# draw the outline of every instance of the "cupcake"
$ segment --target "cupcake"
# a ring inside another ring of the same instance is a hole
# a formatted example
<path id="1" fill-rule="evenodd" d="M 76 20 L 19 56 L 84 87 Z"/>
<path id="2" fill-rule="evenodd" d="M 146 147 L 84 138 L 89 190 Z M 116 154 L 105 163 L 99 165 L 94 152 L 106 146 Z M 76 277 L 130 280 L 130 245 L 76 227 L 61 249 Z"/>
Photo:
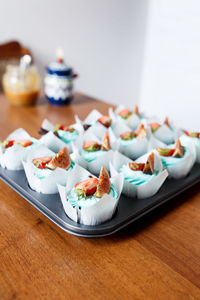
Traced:
<path id="1" fill-rule="evenodd" d="M 124 179 L 123 192 L 126 196 L 133 198 L 135 197 L 142 198 L 146 198 L 151 197 L 156 194 L 166 179 L 168 175 L 167 171 L 163 166 L 161 160 L 159 156 L 153 152 L 146 154 L 139 158 L 135 161 L 132 161 L 128 158 L 120 153 L 116 151 L 113 156 L 111 163 L 110 161 L 110 166 L 111 176 L 115 176 L 117 174 L 122 174 Z"/>
<path id="2" fill-rule="evenodd" d="M 150 129 L 147 124 L 146 125 L 144 119 L 142 124 L 141 122 L 139 126 L 135 131 L 134 131 L 124 124 L 120 122 L 118 122 L 113 130 L 114 133 L 118 139 L 118 146 L 116 149 L 121 153 L 125 155 L 134 160 L 151 150 L 156 147 L 161 147 L 165 146 L 165 144 L 156 139 L 152 134 Z"/>
<path id="3" fill-rule="evenodd" d="M 166 117 L 163 123 L 164 124 L 156 123 L 158 122 L 153 122 L 149 123 L 149 127 L 150 127 L 153 134 L 156 138 L 166 144 L 170 144 L 174 143 L 177 137 L 178 137 L 178 133 L 176 129 L 170 124 L 168 118 Z"/>
<path id="4" fill-rule="evenodd" d="M 57 183 L 61 184 L 65 184 L 68 176 L 71 172 L 75 164 L 73 160 L 72 160 L 66 147 L 62 149 L 56 154 L 44 146 L 40 145 L 31 152 L 28 156 L 26 161 L 23 161 L 24 170 L 30 187 L 34 190 L 39 193 L 48 194 L 54 194 L 58 192 L 57 187 Z"/>
<path id="5" fill-rule="evenodd" d="M 147 130 L 144 125 L 145 124 L 140 124 L 136 131 L 131 130 L 128 126 L 119 122 L 118 122 L 115 127 L 113 131 L 114 131 L 114 133 L 118 139 L 118 151 L 132 159 L 135 159 L 146 153 L 148 150 L 148 134 Z"/>
<path id="6" fill-rule="evenodd" d="M 131 128 L 132 130 L 136 130 L 139 125 L 140 124 L 143 117 L 143 116 L 139 111 L 139 109 L 137 105 L 135 107 L 133 111 L 130 110 L 121 105 L 119 106 L 118 106 L 114 113 L 112 109 L 109 109 L 109 114 L 111 118 L 115 121 L 115 124 L 119 121 L 123 122 L 125 124 Z"/>
<path id="7" fill-rule="evenodd" d="M 121 175 L 116 176 L 110 179 L 107 170 L 104 165 L 101 168 L 99 178 L 94 177 L 87 171 L 83 169 L 76 165 L 72 171 L 72 173 L 67 182 L 66 187 L 59 185 L 58 184 L 58 188 L 63 206 L 65 212 L 67 216 L 76 222 L 81 224 L 88 225 L 97 225 L 111 219 L 116 209 L 122 189 L 123 179 Z"/>
<path id="8" fill-rule="evenodd" d="M 71 154 L 72 150 L 71 143 L 77 139 L 79 135 L 83 132 L 82 126 L 79 124 L 75 124 L 68 126 L 61 124 L 54 125 L 50 123 L 47 119 L 45 119 L 42 124 L 41 128 L 39 129 L 39 133 L 44 136 L 41 137 L 40 142 L 45 145 L 51 150 L 55 152 L 57 152 L 63 148 L 63 147 L 67 146 L 68 149 Z"/>
<path id="9" fill-rule="evenodd" d="M 189 144 L 194 144 L 194 145 L 196 152 L 196 162 L 199 163 L 200 163 L 200 134 L 199 132 L 195 132 L 185 131 L 184 129 L 183 134 L 180 138 L 180 140 L 182 144 L 187 146 Z"/>
<path id="10" fill-rule="evenodd" d="M 76 114 L 75 116 L 76 122 L 82 126 L 84 130 L 89 130 L 87 129 L 94 125 L 95 125 L 100 128 L 104 127 L 105 128 L 110 128 L 112 124 L 112 120 L 110 116 L 104 115 L 101 114 L 98 110 L 94 109 L 88 115 L 82 122 Z"/>
<path id="11" fill-rule="evenodd" d="M 22 161 L 25 160 L 30 151 L 39 143 L 37 139 L 31 137 L 24 129 L 20 128 L 11 133 L 5 140 L 4 140 L 0 142 L 0 163 L 1 167 L 6 168 L 10 170 L 22 170 L 23 168 Z"/>
<path id="12" fill-rule="evenodd" d="M 193 166 L 196 157 L 195 156 L 195 150 L 193 145 L 191 145 L 183 146 L 180 141 L 180 139 L 178 139 L 175 144 L 169 145 L 168 147 L 164 148 L 157 148 L 156 150 L 160 157 L 163 164 L 167 169 L 170 177 L 176 178 L 177 179 L 185 177 L 190 171 Z"/>
<path id="13" fill-rule="evenodd" d="M 112 133 L 110 127 L 109 130 L 105 132 L 102 138 L 100 139 L 92 132 L 90 130 L 83 135 L 78 139 L 76 141 L 73 145 L 73 149 L 74 153 L 73 153 L 76 164 L 77 162 L 81 166 L 87 169 L 94 174 L 99 174 L 100 170 L 103 163 L 109 169 L 109 160 L 111 159 L 113 152 L 116 148 L 117 144 L 116 139 Z"/>

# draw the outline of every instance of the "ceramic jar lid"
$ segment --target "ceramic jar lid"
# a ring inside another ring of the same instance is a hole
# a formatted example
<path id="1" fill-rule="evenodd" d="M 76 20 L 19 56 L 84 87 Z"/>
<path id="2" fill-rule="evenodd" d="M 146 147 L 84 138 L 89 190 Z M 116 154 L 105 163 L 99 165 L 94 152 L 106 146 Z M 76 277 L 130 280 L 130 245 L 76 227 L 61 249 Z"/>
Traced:
<path id="1" fill-rule="evenodd" d="M 60 76 L 64 76 L 71 77 L 73 76 L 73 69 L 67 65 L 64 61 L 64 53 L 62 48 L 58 48 L 56 52 L 57 61 L 49 64 L 46 69 L 47 69 L 48 74 Z"/>
<path id="2" fill-rule="evenodd" d="M 73 74 L 73 70 L 63 62 L 53 62 L 48 65 L 50 66 L 47 66 L 47 70 L 48 74 L 62 76 L 70 76 L 70 78 Z"/>

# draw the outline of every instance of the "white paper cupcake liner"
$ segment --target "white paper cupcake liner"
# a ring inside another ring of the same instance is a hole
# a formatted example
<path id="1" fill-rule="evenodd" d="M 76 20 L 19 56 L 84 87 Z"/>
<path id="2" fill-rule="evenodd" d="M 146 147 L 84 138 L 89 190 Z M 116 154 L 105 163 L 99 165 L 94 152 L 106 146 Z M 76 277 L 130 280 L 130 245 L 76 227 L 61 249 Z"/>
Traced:
<path id="1" fill-rule="evenodd" d="M 182 145 L 188 147 L 188 145 L 193 144 L 195 149 L 195 158 L 196 156 L 195 161 L 198 163 L 200 163 L 200 139 L 187 136 L 188 135 L 183 134 L 182 136 L 181 134 L 180 140 Z"/>
<path id="2" fill-rule="evenodd" d="M 71 154 L 72 152 L 72 142 L 68 143 L 66 143 L 61 139 L 54 134 L 53 131 L 55 127 L 49 120 L 45 119 L 42 124 L 41 127 L 49 132 L 44 135 L 40 138 L 40 142 L 54 152 L 59 152 L 63 147 L 67 146 L 68 149 Z M 81 125 L 77 123 L 71 125 L 73 128 L 79 132 L 79 135 L 83 134 L 83 129 Z"/>
<path id="3" fill-rule="evenodd" d="M 66 184 L 66 183 L 68 176 L 71 176 L 71 170 L 68 171 L 61 168 L 56 168 L 56 169 L 52 171 L 52 173 L 43 179 L 38 178 L 35 174 L 34 172 L 35 168 L 32 162 L 32 159 L 47 156 L 51 156 L 56 154 L 43 145 L 38 145 L 40 146 L 35 147 L 28 156 L 26 160 L 27 161 L 23 161 L 23 165 L 24 169 L 30 188 L 35 191 L 39 193 L 48 194 L 54 194 L 58 193 L 57 184 L 62 184 L 60 185 Z"/>
<path id="4" fill-rule="evenodd" d="M 195 148 L 193 144 L 189 144 L 186 146 L 185 144 L 184 146 L 188 152 L 188 154 L 184 157 L 179 159 L 179 160 L 176 164 L 169 166 L 166 167 L 167 170 L 169 174 L 169 177 L 176 179 L 184 178 L 190 171 L 192 168 L 195 162 L 196 156 Z M 174 148 L 174 144 L 172 145 L 167 146 L 167 148 Z M 164 158 L 167 162 L 167 157 L 165 157 Z M 160 156 L 161 158 L 162 161 L 162 156 Z M 157 152 L 156 150 L 155 152 Z"/>
<path id="5" fill-rule="evenodd" d="M 165 148 L 167 145 L 156 138 L 152 135 L 151 135 L 148 141 L 148 152 L 158 147 L 163 148 Z"/>
<path id="6" fill-rule="evenodd" d="M 119 146 L 118 141 L 111 127 L 109 128 L 104 127 L 104 126 L 99 123 L 96 123 L 96 124 L 89 128 L 85 134 L 82 136 L 88 138 L 88 135 L 90 138 L 90 135 L 94 137 L 94 136 L 97 137 L 99 143 L 100 143 L 104 136 L 106 132 L 108 132 L 110 143 L 112 150 L 117 150 Z"/>
<path id="7" fill-rule="evenodd" d="M 112 218 L 117 206 L 122 189 L 123 181 L 123 176 L 118 175 L 110 179 L 112 184 L 114 185 L 116 189 L 118 194 L 118 198 L 116 199 L 105 193 L 102 198 L 100 198 L 98 202 L 93 205 L 89 207 L 82 207 L 81 210 L 78 206 L 74 207 L 70 204 L 67 198 L 68 195 L 76 183 L 77 183 L 88 178 L 91 174 L 85 170 L 76 165 L 72 171 L 72 173 L 65 187 L 58 184 L 58 188 L 60 196 L 66 215 L 74 221 L 86 225 L 91 225 L 91 226 L 100 224 Z"/>
<path id="8" fill-rule="evenodd" d="M 98 110 L 94 109 L 88 115 L 82 122 L 77 115 L 75 115 L 75 119 L 78 124 L 81 124 L 82 127 L 84 124 L 91 125 L 87 131 L 91 132 L 95 132 L 95 135 L 102 135 L 106 131 L 109 129 L 107 128 L 99 122 L 97 122 L 99 118 L 103 116 Z M 112 123 L 111 127 L 108 128 L 111 129 L 114 125 L 115 120 L 111 118 L 112 119 Z"/>
<path id="9" fill-rule="evenodd" d="M 157 147 L 163 147 L 166 145 L 160 141 L 153 136 L 150 129 L 145 120 L 144 120 L 139 124 L 144 124 L 145 128 L 147 132 L 147 137 L 139 139 L 137 138 L 134 139 L 133 143 L 130 144 L 126 146 L 123 145 L 120 136 L 122 133 L 132 130 L 125 124 L 120 122 L 116 123 L 116 125 L 113 130 L 114 133 L 117 138 L 118 144 L 118 145 L 115 149 L 126 156 L 130 157 L 129 158 L 134 160 L 143 155 L 149 151 Z"/>
<path id="10" fill-rule="evenodd" d="M 73 143 L 72 142 L 73 155 L 75 162 L 92 173 L 96 175 L 98 175 L 101 169 L 102 165 L 106 165 L 105 166 L 109 171 L 109 162 L 112 158 L 113 154 L 113 150 L 105 151 L 104 150 L 105 154 L 102 155 L 96 159 L 90 162 L 86 161 L 81 155 L 82 147 L 84 142 L 86 141 L 90 141 L 90 140 L 98 142 L 99 144 L 101 143 L 101 139 L 97 138 L 97 136 L 93 133 L 93 129 L 89 131 L 87 131 L 81 136 Z M 109 135 L 111 147 L 112 148 L 116 149 L 118 144 L 116 138 L 113 134 L 112 136 L 112 131 L 110 127 L 107 131 Z"/>
<path id="11" fill-rule="evenodd" d="M 54 130 L 54 126 L 48 119 L 44 119 L 42 123 L 41 128 L 43 128 L 45 130 L 49 131 L 53 131 Z"/>
<path id="12" fill-rule="evenodd" d="M 123 189 L 122 193 L 129 197 L 133 198 L 136 197 L 140 199 L 142 198 L 146 198 L 151 197 L 156 194 L 166 179 L 168 175 L 168 174 L 167 170 L 163 167 L 162 163 L 158 155 L 156 154 L 155 153 L 154 160 L 154 169 L 158 172 L 158 176 L 153 176 L 152 179 L 145 183 L 140 185 L 136 185 L 132 183 L 131 183 L 124 179 L 124 182 Z M 113 176 L 117 174 L 121 174 L 123 173 L 119 173 L 120 168 L 124 165 L 128 164 L 130 162 L 134 162 L 120 153 L 116 151 L 115 150 L 112 161 L 110 163 L 110 168 L 111 176 Z M 147 153 L 141 157 L 136 160 L 135 162 L 144 163 L 145 163 L 150 153 Z"/>
<path id="13" fill-rule="evenodd" d="M 178 137 L 178 132 L 175 128 L 171 129 L 165 124 L 164 124 L 153 133 L 153 134 L 156 138 L 166 144 L 171 144 L 175 142 Z"/>
<path id="14" fill-rule="evenodd" d="M 75 115 L 75 119 L 77 123 L 91 125 L 95 123 L 102 115 L 98 110 L 95 109 L 91 111 L 86 118 L 82 121 L 81 121 L 77 115 Z"/>
<path id="15" fill-rule="evenodd" d="M 59 152 L 63 147 L 67 146 L 70 153 L 72 152 L 72 150 L 71 143 L 67 144 L 64 142 L 59 138 L 51 131 L 48 132 L 48 133 L 44 135 L 40 138 L 40 142 L 43 144 L 47 147 L 54 152 Z"/>
<path id="16" fill-rule="evenodd" d="M 112 108 L 109 109 L 109 114 L 110 116 L 114 121 L 116 125 L 119 122 L 121 122 L 125 124 L 133 130 L 136 130 L 140 123 L 141 123 L 143 116 L 139 117 L 138 115 L 133 113 L 130 117 L 126 119 L 122 119 L 118 114 L 121 110 L 125 109 L 126 107 L 122 105 L 119 105 L 114 112 Z"/>
<path id="17" fill-rule="evenodd" d="M 26 159 L 27 155 L 29 154 L 32 149 L 36 147 L 36 145 L 33 145 L 29 147 L 23 147 L 17 144 L 13 146 L 6 149 L 4 149 L 1 145 L 0 148 L 0 165 L 4 168 L 6 168 L 10 170 L 22 170 L 23 166 L 22 161 Z M 29 140 L 31 137 L 24 129 L 20 128 L 10 134 L 6 139 L 7 140 Z"/>
<path id="18" fill-rule="evenodd" d="M 166 167 L 167 170 L 169 174 L 169 177 L 176 179 L 182 178 L 186 176 L 189 173 L 193 166 L 195 162 L 196 157 L 196 153 L 194 144 L 189 144 L 186 146 L 185 144 L 184 146 L 187 152 L 187 155 L 184 157 L 180 158 L 178 162 L 177 163 Z M 174 144 L 170 145 L 169 145 L 166 147 L 172 149 L 174 148 Z M 163 160 L 164 158 L 167 162 L 167 157 L 163 157 Z M 160 157 L 162 161 L 162 156 L 160 156 Z M 157 152 L 156 149 L 155 152 Z"/>

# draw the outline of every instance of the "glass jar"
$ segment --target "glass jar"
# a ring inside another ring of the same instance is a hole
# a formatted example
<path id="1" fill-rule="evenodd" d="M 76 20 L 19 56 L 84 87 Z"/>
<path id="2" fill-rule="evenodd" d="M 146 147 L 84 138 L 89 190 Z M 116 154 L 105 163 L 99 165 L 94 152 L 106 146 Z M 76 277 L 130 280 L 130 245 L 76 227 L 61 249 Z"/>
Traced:
<path id="1" fill-rule="evenodd" d="M 35 66 L 31 65 L 25 69 L 23 73 L 21 71 L 19 66 L 15 65 L 8 65 L 5 73 L 3 76 L 3 88 L 6 96 L 10 103 L 18 106 L 31 105 L 35 103 L 39 93 L 40 89 L 40 79 L 39 75 Z"/>

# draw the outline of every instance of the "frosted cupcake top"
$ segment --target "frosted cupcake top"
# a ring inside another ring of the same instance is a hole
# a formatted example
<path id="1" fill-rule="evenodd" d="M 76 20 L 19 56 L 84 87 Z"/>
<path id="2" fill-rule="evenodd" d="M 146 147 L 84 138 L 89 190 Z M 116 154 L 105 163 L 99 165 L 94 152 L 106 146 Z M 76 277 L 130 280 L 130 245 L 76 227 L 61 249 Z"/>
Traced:
<path id="1" fill-rule="evenodd" d="M 136 131 L 126 131 L 120 134 L 120 142 L 123 147 L 127 147 L 133 143 L 137 142 L 139 138 L 140 139 L 148 137 L 147 136 L 147 131 L 144 126 L 144 124 L 140 124 L 140 125 Z"/>
<path id="2" fill-rule="evenodd" d="M 107 131 L 106 131 L 102 140 L 100 144 L 95 141 L 85 141 L 83 144 L 82 148 L 81 155 L 85 160 L 89 162 L 93 161 L 101 156 L 105 154 L 105 152 L 110 150 L 111 149 L 109 136 Z"/>
<path id="3" fill-rule="evenodd" d="M 50 175 L 53 171 L 54 170 L 58 167 L 69 171 L 73 169 L 75 163 L 71 160 L 68 150 L 65 146 L 64 148 L 60 150 L 57 154 L 49 156 L 45 156 L 37 158 L 33 158 L 32 161 L 32 163 L 34 167 L 34 173 L 39 179 L 43 179 Z"/>
<path id="4" fill-rule="evenodd" d="M 172 145 L 167 148 L 156 148 L 156 149 L 158 153 L 161 157 L 162 162 L 165 167 L 171 166 L 176 164 L 182 159 L 189 155 L 189 150 L 181 145 L 180 139 L 178 139 L 175 144 L 176 145 Z"/>
<path id="5" fill-rule="evenodd" d="M 104 194 L 107 194 L 116 199 L 118 198 L 118 194 L 116 189 L 113 184 L 110 183 L 110 180 L 108 172 L 104 165 L 102 166 L 99 177 L 99 180 L 95 177 L 90 176 L 90 178 L 77 183 L 72 189 L 68 195 L 68 200 L 73 207 L 77 206 L 82 208 L 83 207 L 89 207 L 95 204 L 102 198 Z"/>
<path id="6" fill-rule="evenodd" d="M 152 152 L 148 157 L 146 163 L 132 162 L 129 163 L 122 166 L 119 171 L 121 173 L 124 175 L 124 179 L 131 183 L 135 184 L 136 185 L 140 185 L 145 183 L 151 180 L 154 175 L 155 177 L 158 173 L 154 168 L 154 153 Z"/>
<path id="7" fill-rule="evenodd" d="M 68 126 L 61 124 L 56 124 L 56 126 L 52 128 L 51 129 L 55 136 L 56 136 L 61 139 L 64 143 L 68 144 L 76 139 L 79 135 L 79 131 L 72 126 Z M 47 134 L 50 130 L 44 129 L 46 128 L 41 127 L 39 130 L 39 132 L 42 136 L 43 135 Z"/>
<path id="8" fill-rule="evenodd" d="M 2 148 L 7 149 L 15 145 L 18 145 L 25 148 L 32 146 L 33 144 L 39 142 L 35 139 L 30 137 L 30 139 L 13 140 L 6 140 L 0 141 L 0 146 L 1 144 Z"/>

